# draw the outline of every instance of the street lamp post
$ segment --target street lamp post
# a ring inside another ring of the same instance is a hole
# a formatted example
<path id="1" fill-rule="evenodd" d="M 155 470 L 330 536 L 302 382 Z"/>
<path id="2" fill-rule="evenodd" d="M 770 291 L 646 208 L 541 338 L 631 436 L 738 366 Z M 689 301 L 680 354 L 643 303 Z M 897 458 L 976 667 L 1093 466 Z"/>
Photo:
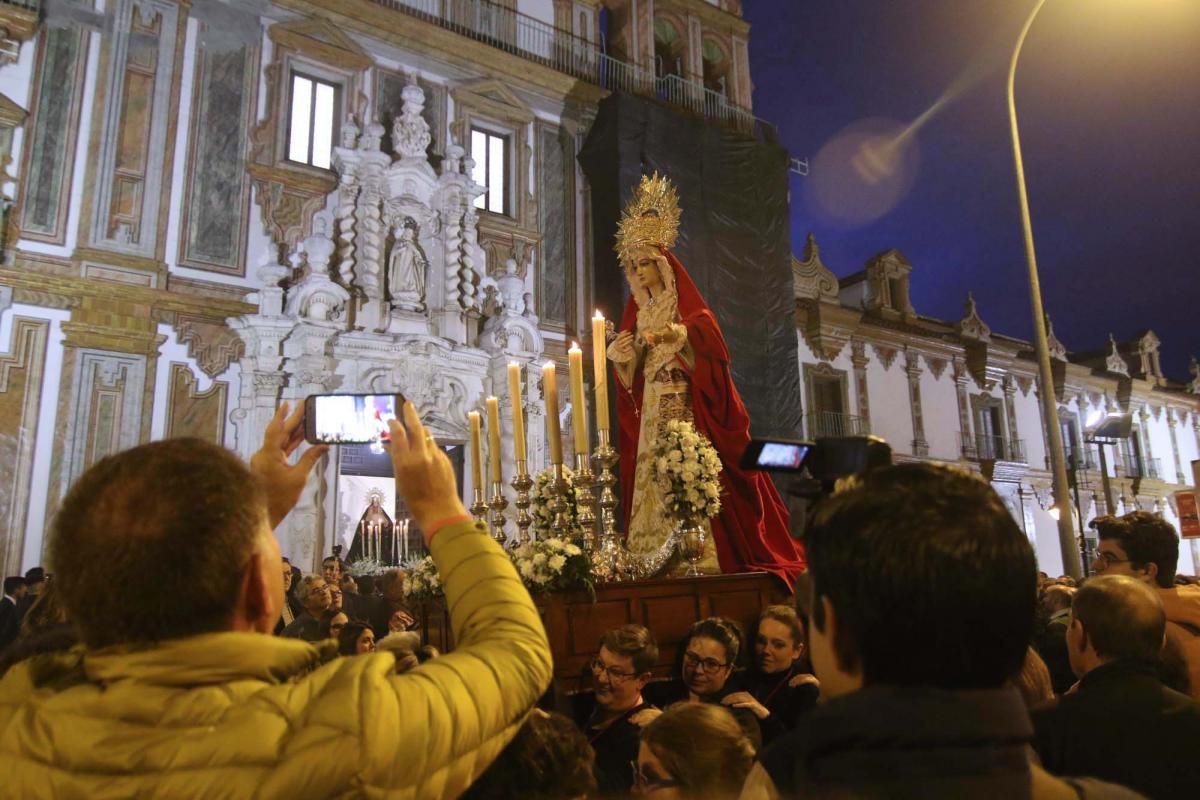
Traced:
<path id="1" fill-rule="evenodd" d="M 1039 281 L 1017 120 L 1014 87 L 1015 74 L 1020 53 L 1028 32 L 1046 0 L 1038 0 L 1019 35 L 1011 60 L 1007 85 L 1007 95 L 1011 133 L 1034 323 L 1035 341 L 1039 372 L 1040 398 L 1048 436 L 1055 506 L 1060 509 L 1057 522 L 1064 572 L 1077 580 L 1082 576 L 1082 569 L 1070 512 L 1068 483 L 1065 454 L 1059 421 L 1049 353 L 1048 339 Z"/>

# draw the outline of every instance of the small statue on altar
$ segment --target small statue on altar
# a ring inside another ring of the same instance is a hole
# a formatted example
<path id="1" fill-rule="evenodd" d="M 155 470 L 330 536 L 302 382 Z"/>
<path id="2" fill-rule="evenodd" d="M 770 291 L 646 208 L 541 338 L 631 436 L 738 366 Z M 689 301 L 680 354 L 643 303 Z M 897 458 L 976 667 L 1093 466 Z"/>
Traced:
<path id="1" fill-rule="evenodd" d="M 424 298 L 428 263 L 416 239 L 416 223 L 411 217 L 407 217 L 395 228 L 395 239 L 389 261 L 388 278 L 388 290 L 394 307 L 404 311 L 413 311 L 418 312 L 424 310 Z"/>
<path id="2" fill-rule="evenodd" d="M 382 504 L 382 493 L 372 492 L 369 499 L 369 505 L 360 518 L 347 559 L 351 562 L 362 560 L 373 561 L 387 565 L 396 563 L 395 542 L 395 526 Z"/>
<path id="3" fill-rule="evenodd" d="M 644 176 L 620 223 L 616 248 L 631 291 L 618 334 L 607 350 L 617 381 L 618 438 L 623 508 L 630 552 L 643 555 L 657 551 L 670 535 L 670 500 L 652 475 L 652 451 L 660 432 L 670 420 L 688 421 L 715 446 L 723 465 L 720 475 L 722 511 L 702 524 L 710 527 L 714 545 L 698 565 L 703 572 L 765 571 L 778 575 L 791 587 L 804 568 L 803 549 L 788 532 L 788 512 L 774 486 L 763 473 L 740 470 L 739 461 L 750 439 L 748 415 L 730 375 L 730 355 L 718 323 L 681 263 L 670 250 L 677 238 L 681 214 L 677 194 L 669 179 Z"/>

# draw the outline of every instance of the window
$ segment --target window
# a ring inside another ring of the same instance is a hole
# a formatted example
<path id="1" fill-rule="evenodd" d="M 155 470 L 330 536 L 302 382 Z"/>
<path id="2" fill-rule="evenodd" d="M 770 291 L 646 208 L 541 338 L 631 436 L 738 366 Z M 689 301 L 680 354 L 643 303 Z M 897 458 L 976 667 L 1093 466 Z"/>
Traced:
<path id="1" fill-rule="evenodd" d="M 509 214 L 508 196 L 509 166 L 509 138 L 476 128 L 471 129 L 471 156 L 475 163 L 472 178 L 475 183 L 488 187 L 486 191 L 475 200 L 474 207 L 499 214 Z"/>
<path id="2" fill-rule="evenodd" d="M 324 169 L 330 169 L 334 134 L 334 125 L 339 116 L 338 103 L 339 87 L 332 83 L 298 73 L 293 73 L 291 83 L 291 97 L 288 134 L 288 160 Z"/>

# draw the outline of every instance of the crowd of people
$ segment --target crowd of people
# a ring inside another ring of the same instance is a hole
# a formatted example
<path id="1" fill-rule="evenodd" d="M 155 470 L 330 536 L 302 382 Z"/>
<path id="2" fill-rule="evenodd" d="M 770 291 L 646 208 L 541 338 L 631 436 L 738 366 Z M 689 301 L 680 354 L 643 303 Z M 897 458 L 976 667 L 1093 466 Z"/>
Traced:
<path id="1" fill-rule="evenodd" d="M 602 634 L 586 671 L 586 690 L 567 695 L 553 685 L 551 652 L 538 612 L 507 557 L 463 508 L 448 459 L 408 403 L 389 433 L 397 489 L 418 522 L 443 580 L 455 648 L 442 655 L 420 639 L 417 612 L 404 604 L 402 571 L 355 577 L 334 557 L 307 576 L 282 558 L 272 530 L 295 505 L 322 446 L 293 457 L 301 438 L 301 416 L 281 407 L 249 466 L 219 447 L 194 440 L 157 441 L 101 460 L 70 487 L 50 536 L 50 567 L 5 579 L 0 618 L 0 797 L 319 797 L 373 795 L 440 798 L 659 798 L 922 797 L 1108 798 L 1197 796 L 1200 786 L 1200 587 L 1176 574 L 1179 543 L 1171 526 L 1144 511 L 1095 520 L 1100 550 L 1084 582 L 1040 576 L 1028 541 L 986 481 L 955 468 L 929 464 L 890 465 L 857 477 L 819 505 L 805 533 L 809 568 L 792 604 L 766 607 L 751 630 L 718 615 L 694 622 L 670 658 L 653 630 L 627 623 Z"/>

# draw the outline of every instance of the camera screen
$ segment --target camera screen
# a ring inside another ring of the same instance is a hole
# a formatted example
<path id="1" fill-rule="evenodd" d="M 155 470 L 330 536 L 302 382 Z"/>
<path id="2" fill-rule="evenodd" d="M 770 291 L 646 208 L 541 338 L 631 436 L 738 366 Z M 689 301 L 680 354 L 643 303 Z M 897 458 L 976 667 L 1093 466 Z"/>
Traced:
<path id="1" fill-rule="evenodd" d="M 316 442 L 329 444 L 385 442 L 390 441 L 388 421 L 395 418 L 395 395 L 321 395 L 314 398 L 314 417 L 313 429 Z"/>
<path id="2" fill-rule="evenodd" d="M 761 468 L 772 468 L 799 469 L 809 449 L 808 445 L 774 442 L 768 442 L 763 445 L 756 464 Z"/>

